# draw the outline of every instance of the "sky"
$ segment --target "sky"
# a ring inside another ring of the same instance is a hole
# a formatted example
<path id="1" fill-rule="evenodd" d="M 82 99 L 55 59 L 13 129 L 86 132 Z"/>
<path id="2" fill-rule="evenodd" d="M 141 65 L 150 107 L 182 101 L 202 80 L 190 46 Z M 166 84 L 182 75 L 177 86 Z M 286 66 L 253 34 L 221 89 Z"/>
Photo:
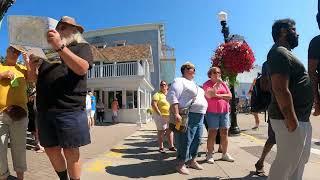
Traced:
<path id="1" fill-rule="evenodd" d="M 299 34 L 299 46 L 293 50 L 306 67 L 307 65 L 307 52 L 309 43 L 312 38 L 320 33 L 316 22 L 317 4 L 317 0 L 310 0 L 306 1 L 298 0 L 188 0 L 78 0 L 57 0 L 51 1 L 41 0 L 16 0 L 16 2 L 9 10 L 3 20 L 0 32 L 0 55 L 5 55 L 5 51 L 8 44 L 7 15 L 23 15 L 44 16 L 53 18 L 59 20 L 61 16 L 66 15 L 75 17 L 77 22 L 85 27 L 85 31 L 109 28 L 113 27 L 133 25 L 149 23 L 165 23 L 165 28 L 166 44 L 174 48 L 177 61 L 176 66 L 176 76 L 180 76 L 180 67 L 184 62 L 189 61 L 195 64 L 197 70 L 195 79 L 200 85 L 207 80 L 206 73 L 211 64 L 210 58 L 219 44 L 223 42 L 223 36 L 221 32 L 221 26 L 217 15 L 220 11 L 224 11 L 228 13 L 228 23 L 231 34 L 238 34 L 244 36 L 246 40 L 254 52 L 256 59 L 256 64 L 261 65 L 266 59 L 267 54 L 270 48 L 273 44 L 271 33 L 271 27 L 275 20 L 285 18 L 293 18 L 296 22 L 296 27 Z"/>

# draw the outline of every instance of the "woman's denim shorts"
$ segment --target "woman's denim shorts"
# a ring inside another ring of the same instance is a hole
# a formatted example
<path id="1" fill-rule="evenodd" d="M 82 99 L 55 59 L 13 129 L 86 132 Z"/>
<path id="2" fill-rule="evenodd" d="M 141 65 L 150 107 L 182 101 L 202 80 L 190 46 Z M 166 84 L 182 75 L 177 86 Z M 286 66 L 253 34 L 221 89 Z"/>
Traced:
<path id="1" fill-rule="evenodd" d="M 62 112 L 39 112 L 38 116 L 39 134 L 40 144 L 45 147 L 52 147 L 59 146 L 63 148 L 75 148 L 86 145 L 91 143 L 87 115 L 83 109 L 78 111 Z"/>
<path id="2" fill-rule="evenodd" d="M 207 122 L 208 124 L 208 128 L 211 129 L 228 128 L 230 127 L 229 113 L 213 113 L 207 112 L 206 117 Z"/>

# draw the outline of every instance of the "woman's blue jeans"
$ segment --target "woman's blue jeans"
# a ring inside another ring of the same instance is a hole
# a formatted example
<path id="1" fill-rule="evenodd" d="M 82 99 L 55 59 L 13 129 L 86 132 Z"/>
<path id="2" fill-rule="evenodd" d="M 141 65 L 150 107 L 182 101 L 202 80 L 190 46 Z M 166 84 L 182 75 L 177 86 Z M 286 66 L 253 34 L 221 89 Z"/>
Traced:
<path id="1" fill-rule="evenodd" d="M 187 130 L 185 133 L 174 133 L 175 138 L 175 142 L 177 150 L 177 160 L 180 161 L 186 162 L 197 157 L 198 151 L 199 145 L 200 147 L 201 138 L 203 131 L 203 126 L 204 114 L 190 112 L 188 115 L 189 118 Z"/>

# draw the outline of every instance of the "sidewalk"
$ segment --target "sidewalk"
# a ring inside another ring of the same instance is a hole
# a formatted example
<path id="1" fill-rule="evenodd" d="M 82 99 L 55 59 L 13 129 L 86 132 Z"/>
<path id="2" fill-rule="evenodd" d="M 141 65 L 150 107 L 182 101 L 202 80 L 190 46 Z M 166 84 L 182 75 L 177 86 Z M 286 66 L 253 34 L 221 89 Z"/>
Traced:
<path id="1" fill-rule="evenodd" d="M 97 157 L 104 152 L 110 150 L 114 146 L 125 138 L 134 133 L 139 128 L 134 124 L 116 124 L 114 125 L 106 123 L 100 125 L 94 126 L 91 130 L 91 144 L 80 148 L 82 162 L 87 163 L 85 162 L 90 161 Z M 25 175 L 25 180 L 54 180 L 59 179 L 52 167 L 45 153 L 36 153 L 33 149 L 32 151 L 33 146 L 28 137 L 27 152 L 27 161 L 28 169 Z M 15 173 L 12 168 L 12 165 L 10 149 L 8 149 L 8 154 L 9 168 L 12 176 L 15 176 Z M 9 179 L 16 179 L 11 176 Z"/>
<path id="2" fill-rule="evenodd" d="M 200 148 L 201 157 L 197 159 L 203 166 L 205 170 L 199 171 L 190 169 L 191 174 L 186 176 L 176 173 L 174 163 L 175 153 L 169 152 L 162 154 L 158 153 L 156 130 L 154 123 L 150 122 L 130 136 L 126 138 L 110 150 L 89 161 L 84 164 L 82 179 L 86 180 L 97 179 L 95 180 L 114 179 L 142 178 L 151 179 L 237 179 L 266 179 L 266 177 L 259 177 L 254 174 L 254 164 L 258 159 L 265 141 L 263 138 L 256 138 L 245 131 L 239 136 L 229 138 L 229 153 L 237 160 L 233 163 L 218 160 L 222 155 L 218 153 L 214 154 L 215 164 L 209 164 L 205 163 L 206 138 L 203 139 L 203 143 Z M 318 179 L 316 173 L 320 168 L 320 159 L 319 155 L 312 154 L 310 161 L 306 167 L 304 175 L 304 180 L 309 180 Z M 266 160 L 265 169 L 267 174 L 271 164 L 275 156 L 276 148 L 274 148 Z M 264 123 L 260 128 L 263 134 L 266 130 L 266 126 Z M 242 116 L 237 119 L 242 119 Z"/>

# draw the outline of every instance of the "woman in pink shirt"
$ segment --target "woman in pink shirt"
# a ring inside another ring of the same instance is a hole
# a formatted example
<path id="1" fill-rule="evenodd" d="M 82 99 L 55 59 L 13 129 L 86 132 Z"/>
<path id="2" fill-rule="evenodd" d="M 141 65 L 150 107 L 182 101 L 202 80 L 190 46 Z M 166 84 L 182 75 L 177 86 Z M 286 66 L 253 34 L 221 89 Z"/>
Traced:
<path id="1" fill-rule="evenodd" d="M 228 142 L 228 130 L 230 126 L 229 113 L 229 100 L 233 97 L 227 85 L 221 79 L 221 72 L 220 68 L 216 67 L 211 67 L 207 74 L 210 79 L 202 85 L 205 92 L 206 99 L 208 103 L 208 107 L 206 117 L 208 125 L 209 133 L 208 131 L 207 150 L 207 155 L 206 159 L 208 163 L 213 164 L 214 160 L 212 156 L 214 149 L 214 145 L 218 129 L 220 129 L 221 142 L 222 154 L 222 158 L 220 159 L 231 162 L 235 161 L 227 152 Z"/>

